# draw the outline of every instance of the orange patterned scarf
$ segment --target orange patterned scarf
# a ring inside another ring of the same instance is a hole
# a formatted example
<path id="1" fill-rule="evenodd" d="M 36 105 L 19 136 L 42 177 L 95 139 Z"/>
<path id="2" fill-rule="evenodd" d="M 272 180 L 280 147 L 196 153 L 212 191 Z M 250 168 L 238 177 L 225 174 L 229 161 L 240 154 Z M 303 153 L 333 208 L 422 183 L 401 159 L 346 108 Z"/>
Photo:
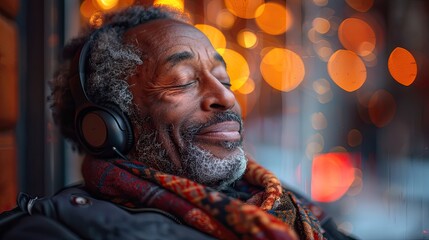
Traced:
<path id="1" fill-rule="evenodd" d="M 248 157 L 248 165 L 243 178 L 240 182 L 241 191 L 246 191 L 252 196 L 244 201 L 228 196 L 223 193 L 185 178 L 163 173 L 145 166 L 141 162 L 135 161 L 116 160 L 110 161 L 86 158 L 82 166 L 86 187 L 93 193 L 103 198 L 127 207 L 148 207 L 161 209 L 174 215 L 188 225 L 201 231 L 220 239 L 323 239 L 322 230 L 318 221 L 308 209 L 293 193 L 282 188 L 279 180 L 270 172 Z"/>

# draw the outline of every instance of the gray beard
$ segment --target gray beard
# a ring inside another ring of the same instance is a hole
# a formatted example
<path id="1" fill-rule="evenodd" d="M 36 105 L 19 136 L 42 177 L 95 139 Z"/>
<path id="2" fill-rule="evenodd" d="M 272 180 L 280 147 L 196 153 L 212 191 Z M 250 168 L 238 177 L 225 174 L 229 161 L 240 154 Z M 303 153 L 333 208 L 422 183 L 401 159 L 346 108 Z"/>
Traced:
<path id="1" fill-rule="evenodd" d="M 172 164 L 166 151 L 162 144 L 158 139 L 158 134 L 156 130 L 144 130 L 140 136 L 136 144 L 136 149 L 137 159 L 148 166 L 163 172 L 184 177 L 213 188 L 220 190 L 231 184 L 242 176 L 246 168 L 247 162 L 245 155 L 240 142 L 236 143 L 227 142 L 221 143 L 224 148 L 231 151 L 238 150 L 234 153 L 225 158 L 218 158 L 211 153 L 199 147 L 192 142 L 192 135 L 204 126 L 188 128 L 183 137 L 185 141 L 185 146 L 179 150 L 181 159 L 182 169 L 178 169 Z"/>

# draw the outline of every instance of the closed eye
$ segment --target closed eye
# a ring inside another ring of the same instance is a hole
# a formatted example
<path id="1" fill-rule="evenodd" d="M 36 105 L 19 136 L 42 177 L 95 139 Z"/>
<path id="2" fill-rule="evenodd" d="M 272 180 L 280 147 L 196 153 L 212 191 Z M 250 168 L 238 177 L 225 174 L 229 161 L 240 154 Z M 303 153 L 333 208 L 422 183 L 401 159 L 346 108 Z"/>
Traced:
<path id="1" fill-rule="evenodd" d="M 222 82 L 220 83 L 229 89 L 230 87 L 231 89 L 232 84 L 227 82 Z"/>
<path id="2" fill-rule="evenodd" d="M 190 86 L 196 83 L 198 81 L 192 81 L 190 82 L 185 84 L 170 86 L 167 88 L 185 88 Z"/>

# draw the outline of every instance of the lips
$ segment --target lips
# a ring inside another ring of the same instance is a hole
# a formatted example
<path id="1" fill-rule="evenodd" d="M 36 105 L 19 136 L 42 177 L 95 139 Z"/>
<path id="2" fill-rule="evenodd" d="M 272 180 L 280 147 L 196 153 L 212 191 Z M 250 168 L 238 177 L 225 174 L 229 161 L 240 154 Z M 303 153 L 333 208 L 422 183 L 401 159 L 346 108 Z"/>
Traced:
<path id="1" fill-rule="evenodd" d="M 224 121 L 226 122 L 217 123 L 201 129 L 195 137 L 195 140 L 202 140 L 210 142 L 233 142 L 240 141 L 241 139 L 241 132 L 240 134 L 241 127 L 239 123 L 235 121 Z"/>

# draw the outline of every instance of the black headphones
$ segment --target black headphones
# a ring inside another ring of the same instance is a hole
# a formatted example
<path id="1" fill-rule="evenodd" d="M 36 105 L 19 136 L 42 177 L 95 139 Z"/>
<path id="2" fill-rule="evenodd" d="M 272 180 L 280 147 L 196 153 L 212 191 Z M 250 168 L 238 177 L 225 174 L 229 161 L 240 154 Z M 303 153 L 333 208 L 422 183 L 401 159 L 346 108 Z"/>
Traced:
<path id="1" fill-rule="evenodd" d="M 85 90 L 87 62 L 89 56 L 91 41 L 91 37 L 83 46 L 80 52 L 78 66 L 78 74 L 71 78 L 70 83 L 71 92 L 75 103 L 75 129 L 76 135 L 81 144 L 87 151 L 91 155 L 102 158 L 114 158 L 119 156 L 126 159 L 125 155 L 131 150 L 134 142 L 134 138 L 132 129 L 129 118 L 116 104 L 108 102 L 99 104 L 93 103 L 88 97 Z"/>

